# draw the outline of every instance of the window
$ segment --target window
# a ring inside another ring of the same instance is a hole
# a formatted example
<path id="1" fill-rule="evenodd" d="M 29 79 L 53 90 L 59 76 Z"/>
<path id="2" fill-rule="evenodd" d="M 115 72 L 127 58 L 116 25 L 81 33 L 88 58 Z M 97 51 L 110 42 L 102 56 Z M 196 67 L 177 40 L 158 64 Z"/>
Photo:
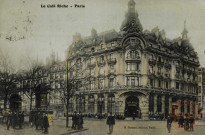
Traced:
<path id="1" fill-rule="evenodd" d="M 166 83 L 166 89 L 168 89 L 169 85 L 167 84 L 169 84 L 167 80 Z"/>
<path id="2" fill-rule="evenodd" d="M 113 60 L 114 58 L 114 54 L 112 52 L 110 55 L 110 59 Z"/>
<path id="3" fill-rule="evenodd" d="M 110 69 L 109 69 L 111 73 L 115 72 L 115 70 L 114 65 L 110 65 Z"/>
<path id="4" fill-rule="evenodd" d="M 102 43 L 101 45 L 101 49 L 104 49 L 104 45 Z"/>
<path id="5" fill-rule="evenodd" d="M 90 75 L 93 76 L 95 75 L 94 69 L 90 69 Z"/>
<path id="6" fill-rule="evenodd" d="M 104 67 L 100 67 L 100 74 L 103 75 L 104 73 Z"/>
<path id="7" fill-rule="evenodd" d="M 99 87 L 100 89 L 104 88 L 104 79 L 100 79 L 99 82 Z"/>
<path id="8" fill-rule="evenodd" d="M 137 63 L 127 63 L 127 70 L 130 71 L 135 71 L 139 70 L 139 64 Z"/>
<path id="9" fill-rule="evenodd" d="M 179 90 L 179 82 L 176 82 L 176 89 Z"/>
<path id="10" fill-rule="evenodd" d="M 158 67 L 158 73 L 161 74 L 161 69 L 162 68 Z"/>
<path id="11" fill-rule="evenodd" d="M 91 87 L 91 90 L 95 89 L 95 81 L 91 81 L 90 83 Z"/>
<path id="12" fill-rule="evenodd" d="M 131 77 L 131 85 L 132 87 L 135 86 L 135 77 Z"/>
<path id="13" fill-rule="evenodd" d="M 152 65 L 150 68 L 150 73 L 153 73 L 153 69 L 154 70 Z"/>
<path id="14" fill-rule="evenodd" d="M 95 48 L 91 48 L 91 52 L 95 52 Z"/>
<path id="15" fill-rule="evenodd" d="M 150 56 L 151 61 L 152 60 L 154 59 L 154 55 L 152 53 Z"/>
<path id="16" fill-rule="evenodd" d="M 199 86 L 198 89 L 198 93 L 201 93 L 201 86 Z"/>
<path id="17" fill-rule="evenodd" d="M 139 53 L 136 51 L 130 51 L 129 53 L 128 51 L 127 58 L 136 59 L 134 58 L 139 58 Z"/>
<path id="18" fill-rule="evenodd" d="M 114 87 L 114 78 L 110 78 L 109 81 L 109 87 L 112 88 Z"/>
<path id="19" fill-rule="evenodd" d="M 126 85 L 129 86 L 130 84 L 130 77 L 127 77 L 127 81 Z"/>
<path id="20" fill-rule="evenodd" d="M 90 60 L 91 64 L 94 64 L 94 57 L 91 57 Z"/>
<path id="21" fill-rule="evenodd" d="M 161 81 L 159 79 L 158 83 L 158 87 L 161 88 Z"/>
<path id="22" fill-rule="evenodd" d="M 158 59 L 159 62 L 161 62 L 161 56 L 159 56 Z"/>
<path id="23" fill-rule="evenodd" d="M 201 76 L 199 76 L 198 81 L 201 82 Z"/>
<path id="24" fill-rule="evenodd" d="M 104 55 L 100 56 L 100 61 L 101 63 L 104 62 L 104 56 L 102 56 Z"/>
<path id="25" fill-rule="evenodd" d="M 153 87 L 154 86 L 153 83 L 153 79 L 150 79 L 150 86 Z"/>

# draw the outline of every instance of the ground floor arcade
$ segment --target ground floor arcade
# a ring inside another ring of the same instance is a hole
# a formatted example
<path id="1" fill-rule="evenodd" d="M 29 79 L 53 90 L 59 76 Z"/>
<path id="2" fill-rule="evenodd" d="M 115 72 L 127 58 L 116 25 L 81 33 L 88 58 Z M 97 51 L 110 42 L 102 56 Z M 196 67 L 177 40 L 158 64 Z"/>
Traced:
<path id="1" fill-rule="evenodd" d="M 70 98 L 69 105 L 69 113 L 73 113 L 75 111 L 87 114 L 106 114 L 110 112 L 114 114 L 119 115 L 126 117 L 132 117 L 134 116 L 144 120 L 148 120 L 150 114 L 162 114 L 166 117 L 170 114 L 176 115 L 180 113 L 185 114 L 197 114 L 197 111 L 196 98 L 192 96 L 182 95 L 174 95 L 162 93 L 156 93 L 148 92 L 141 90 L 132 90 L 130 91 L 127 90 L 123 91 L 116 92 L 110 93 L 112 92 L 106 93 L 100 93 L 84 94 L 76 95 Z"/>

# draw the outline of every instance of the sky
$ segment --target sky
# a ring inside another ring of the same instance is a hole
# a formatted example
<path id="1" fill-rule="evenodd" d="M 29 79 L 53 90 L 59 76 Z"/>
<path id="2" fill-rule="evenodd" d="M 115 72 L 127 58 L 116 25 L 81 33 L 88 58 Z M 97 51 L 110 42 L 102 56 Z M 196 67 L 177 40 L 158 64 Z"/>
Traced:
<path id="1" fill-rule="evenodd" d="M 8 0 L 0 0 L 0 53 L 7 53 L 9 56 L 12 62 L 17 68 L 20 68 L 27 63 L 25 62 L 28 57 L 34 59 L 45 62 L 47 56 L 49 56 L 53 51 L 61 60 L 65 60 L 65 51 L 72 42 L 74 34 L 79 33 L 84 37 L 91 35 L 92 28 L 95 28 L 99 33 L 105 31 L 113 29 L 119 32 L 119 30 L 128 8 L 127 4 L 129 0 Z M 201 66 L 205 67 L 205 13 L 205 0 L 135 0 L 136 4 L 136 9 L 139 15 L 140 20 L 144 30 L 150 30 L 157 26 L 158 26 L 160 30 L 164 29 L 166 33 L 167 38 L 172 39 L 180 37 L 184 26 L 184 22 L 186 19 L 186 27 L 189 33 L 188 34 L 190 41 L 198 54 Z M 41 8 L 41 5 L 48 5 L 57 4 L 64 4 L 70 6 L 67 8 Z M 82 5 L 86 8 L 75 8 L 74 4 Z"/>

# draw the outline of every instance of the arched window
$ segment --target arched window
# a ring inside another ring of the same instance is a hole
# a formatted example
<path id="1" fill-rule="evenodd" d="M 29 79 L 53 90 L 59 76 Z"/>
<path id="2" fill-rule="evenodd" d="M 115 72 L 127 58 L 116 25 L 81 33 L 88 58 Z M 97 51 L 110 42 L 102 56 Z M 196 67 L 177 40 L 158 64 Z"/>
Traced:
<path id="1" fill-rule="evenodd" d="M 93 114 L 94 114 L 94 101 L 95 103 L 94 96 L 92 95 L 90 95 L 88 99 L 88 113 Z"/>
<path id="2" fill-rule="evenodd" d="M 109 94 L 108 97 L 108 110 L 107 108 L 109 114 L 110 111 L 111 112 L 112 112 L 113 115 L 115 112 L 115 96 L 112 92 L 112 94 Z"/>

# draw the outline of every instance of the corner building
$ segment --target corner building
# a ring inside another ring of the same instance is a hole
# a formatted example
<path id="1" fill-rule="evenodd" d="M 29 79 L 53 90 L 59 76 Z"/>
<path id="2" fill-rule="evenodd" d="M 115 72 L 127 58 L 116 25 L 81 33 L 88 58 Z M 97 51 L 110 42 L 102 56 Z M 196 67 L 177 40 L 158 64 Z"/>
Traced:
<path id="1" fill-rule="evenodd" d="M 148 120 L 150 114 L 165 114 L 166 117 L 169 113 L 175 114 L 182 113 L 190 113 L 195 114 L 197 103 L 196 105 L 197 93 L 197 76 L 199 64 L 197 53 L 195 51 L 188 38 L 188 32 L 184 23 L 184 29 L 182 32 L 182 37 L 171 40 L 166 38 L 164 30 L 160 30 L 157 26 L 150 31 L 144 30 L 139 20 L 137 11 L 135 9 L 135 4 L 134 0 L 130 0 L 128 4 L 128 11 L 122 24 L 119 32 L 112 30 L 99 33 L 93 28 L 91 32 L 91 36 L 82 38 L 80 34 L 73 35 L 73 42 L 67 50 L 68 72 L 68 79 L 72 82 L 74 87 L 71 91 L 72 98 L 71 96 L 69 107 L 70 112 L 77 111 L 87 114 L 105 114 L 112 112 L 117 115 L 128 117 L 134 116 L 144 120 Z"/>

